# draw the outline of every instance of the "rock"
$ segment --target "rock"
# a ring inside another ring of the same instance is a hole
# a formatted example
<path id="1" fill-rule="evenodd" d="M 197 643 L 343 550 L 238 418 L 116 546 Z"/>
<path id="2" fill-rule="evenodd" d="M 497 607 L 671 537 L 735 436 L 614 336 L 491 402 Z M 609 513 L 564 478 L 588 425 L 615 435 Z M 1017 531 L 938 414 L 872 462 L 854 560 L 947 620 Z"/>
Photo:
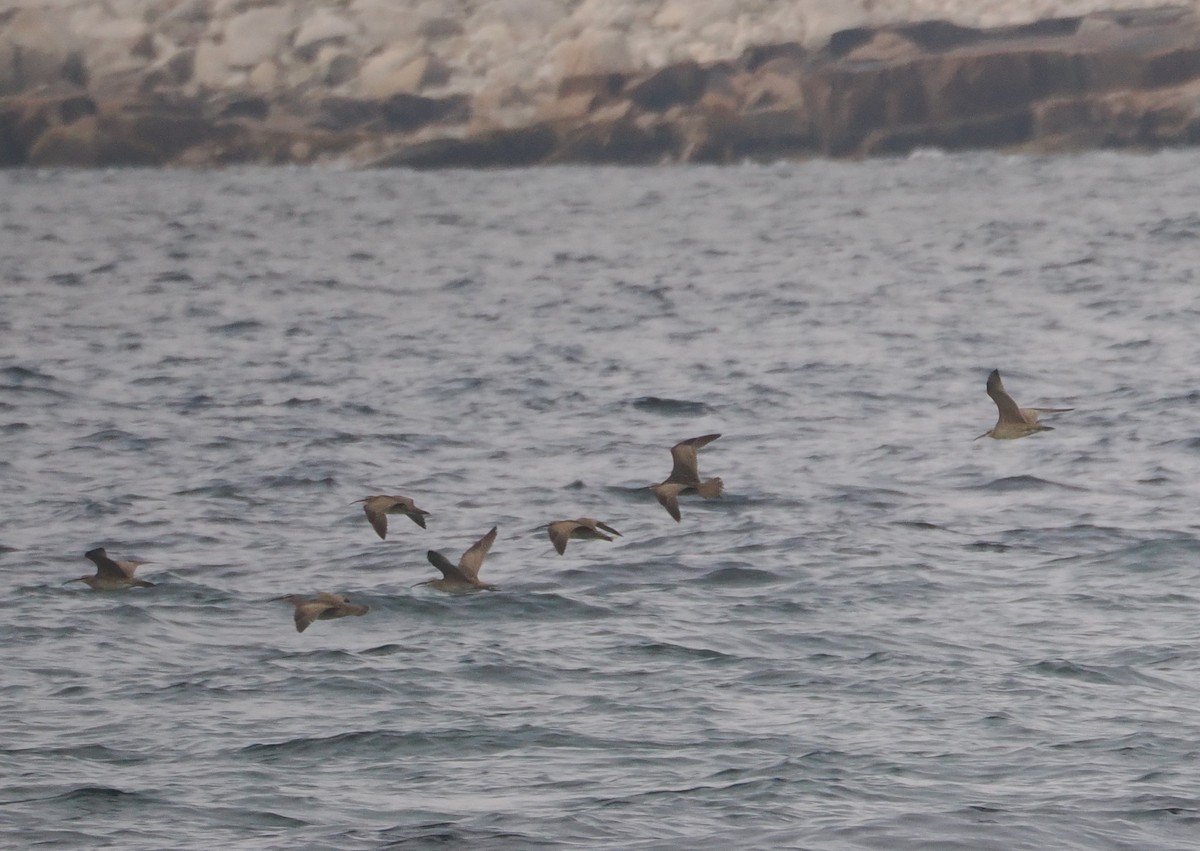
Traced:
<path id="1" fill-rule="evenodd" d="M 290 34 L 292 26 L 290 9 L 282 6 L 266 6 L 246 11 L 230 19 L 224 26 L 224 60 L 229 67 L 237 69 L 248 69 L 276 56 Z"/>
<path id="2" fill-rule="evenodd" d="M 219 111 L 218 116 L 223 119 L 242 118 L 258 121 L 264 121 L 270 114 L 270 105 L 264 97 L 233 97 Z"/>
<path id="3" fill-rule="evenodd" d="M 219 87 L 228 79 L 230 68 L 226 58 L 227 52 L 224 44 L 220 44 L 210 40 L 206 40 L 201 42 L 192 54 L 192 72 L 189 80 L 197 87 L 214 89 Z"/>
<path id="4" fill-rule="evenodd" d="M 922 50 L 915 42 L 896 32 L 884 31 L 875 33 L 870 40 L 850 50 L 845 57 L 848 61 L 865 62 L 891 62 L 911 60 L 922 54 Z"/>
<path id="5" fill-rule="evenodd" d="M 635 164 L 652 164 L 677 158 L 676 154 L 682 147 L 683 137 L 670 123 L 658 117 L 646 116 L 642 122 L 630 113 L 609 119 L 599 115 L 593 115 L 588 123 L 567 132 L 549 162 L 577 162 Z"/>
<path id="6" fill-rule="evenodd" d="M 402 93 L 398 93 L 388 98 L 379 104 L 379 113 L 383 122 L 383 126 L 390 130 L 402 132 L 412 132 L 432 122 L 459 123 L 466 121 L 470 114 L 470 108 L 466 96 L 454 96 L 449 98 L 437 99 Z"/>
<path id="7" fill-rule="evenodd" d="M 442 40 L 463 34 L 463 27 L 459 21 L 450 17 L 430 17 L 421 21 L 417 31 L 420 36 L 431 42 Z"/>
<path id="8" fill-rule="evenodd" d="M 931 147 L 946 150 L 1015 146 L 1030 140 L 1033 127 L 1033 117 L 1030 108 L 1020 108 L 1001 113 L 966 119 L 923 124 L 906 127 L 882 128 L 868 134 L 861 147 L 861 152 L 869 156 L 907 154 L 918 148 Z"/>
<path id="9" fill-rule="evenodd" d="M 366 158 L 404 143 L 426 145 L 413 162 L 502 163 L 605 161 L 638 163 L 683 160 L 730 163 L 746 157 L 895 155 L 924 145 L 1063 149 L 1072 145 L 1151 146 L 1200 143 L 1200 18 L 1191 5 L 1032 20 L 1041 0 L 982 6 L 931 0 L 809 0 L 800 5 L 754 0 L 344 0 L 333 3 L 269 0 L 0 0 L 0 162 L 60 162 L 76 154 L 84 163 L 195 163 L 311 161 L 335 154 Z M 159 118 L 193 134 L 189 141 L 160 142 L 145 128 Z M 908 20 L 922 10 L 946 13 L 947 20 Z M 1106 0 L 1119 7 L 1139 0 Z"/>
<path id="10" fill-rule="evenodd" d="M 413 93 L 418 92 L 430 59 L 408 46 L 396 46 L 368 59 L 363 65 L 356 82 L 356 89 L 361 96 L 373 99 L 382 99 L 398 93 Z"/>
<path id="11" fill-rule="evenodd" d="M 820 152 L 820 140 L 812 121 L 804 111 L 792 108 L 757 110 L 744 113 L 728 112 L 719 119 L 707 122 L 705 135 L 694 142 L 682 158 L 687 161 L 725 164 L 739 162 L 748 158 L 761 160 L 802 155 L 814 155 Z"/>
<path id="12" fill-rule="evenodd" d="M 26 8 L 17 10 L 9 19 L 3 30 L 3 41 L 0 50 L 0 94 L 17 92 L 41 85 L 53 85 L 64 81 L 76 85 L 85 85 L 87 78 L 82 44 L 51 9 Z"/>
<path id="13" fill-rule="evenodd" d="M 773 68 L 779 73 L 799 72 L 809 57 L 808 52 L 799 42 L 785 42 L 747 48 L 741 55 L 738 65 L 748 71 L 754 72 L 767 63 L 773 63 Z"/>
<path id="14" fill-rule="evenodd" d="M 279 68 L 273 61 L 267 60 L 260 63 L 248 74 L 247 81 L 252 89 L 262 92 L 270 92 L 275 88 L 280 76 Z"/>
<path id="15" fill-rule="evenodd" d="M 353 80 L 358 75 L 360 64 L 356 55 L 334 46 L 327 44 L 320 49 L 314 62 L 315 68 L 314 78 L 328 87 L 338 87 Z"/>
<path id="16" fill-rule="evenodd" d="M 469 138 L 444 138 L 417 143 L 377 159 L 371 165 L 378 168 L 401 167 L 421 169 L 436 168 L 481 168 L 530 166 L 544 161 L 553 153 L 557 140 L 556 134 L 547 125 L 535 125 L 527 128 L 495 130 Z"/>
<path id="17" fill-rule="evenodd" d="M 55 121 L 56 103 L 49 99 L 32 99 L 24 101 L 15 101 L 0 106 L 0 159 L 6 167 L 26 164 L 31 149 L 38 139 Z"/>
<path id="18" fill-rule="evenodd" d="M 552 60 L 558 68 L 560 77 L 589 76 L 631 70 L 633 63 L 626 37 L 615 30 L 585 32 L 578 37 L 559 44 L 552 52 Z"/>
<path id="19" fill-rule="evenodd" d="M 776 73 L 771 66 L 767 65 L 751 76 L 743 85 L 742 99 L 748 109 L 755 110 L 793 104 L 803 103 L 803 89 L 799 75 Z"/>
<path id="20" fill-rule="evenodd" d="M 336 131 L 343 131 L 362 127 L 374 121 L 380 116 L 375 103 L 358 99 L 334 96 L 321 99 L 315 124 L 319 127 Z"/>
<path id="21" fill-rule="evenodd" d="M 704 90 L 708 72 L 695 62 L 687 61 L 670 66 L 652 74 L 629 89 L 628 95 L 633 102 L 643 109 L 654 111 L 663 111 L 675 104 L 690 104 L 695 102 Z"/>
<path id="22" fill-rule="evenodd" d="M 499 24 L 513 31 L 525 30 L 539 32 L 547 32 L 556 24 L 567 16 L 566 5 L 558 0 L 491 0 L 480 5 L 467 20 L 464 29 L 468 32 L 475 32 L 486 26 Z"/>
<path id="23" fill-rule="evenodd" d="M 358 34 L 358 28 L 351 20 L 328 8 L 320 7 L 303 22 L 297 30 L 293 40 L 293 48 L 307 61 L 311 61 L 322 47 L 332 44 L 342 44 Z"/>
<path id="24" fill-rule="evenodd" d="M 61 125 L 49 128 L 40 135 L 29 151 L 25 165 L 36 167 L 95 167 L 99 165 L 97 120 L 93 117 L 70 125 Z"/>

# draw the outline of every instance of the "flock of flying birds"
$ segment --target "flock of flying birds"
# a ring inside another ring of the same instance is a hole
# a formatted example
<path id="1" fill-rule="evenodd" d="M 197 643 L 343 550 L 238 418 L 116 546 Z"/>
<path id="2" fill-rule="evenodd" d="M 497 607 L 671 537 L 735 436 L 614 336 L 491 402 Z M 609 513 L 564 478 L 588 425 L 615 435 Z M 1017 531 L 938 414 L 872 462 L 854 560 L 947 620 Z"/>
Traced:
<path id="1" fill-rule="evenodd" d="M 697 451 L 722 435 L 714 433 L 681 440 L 671 448 L 673 466 L 670 475 L 662 482 L 647 487 L 676 522 L 681 522 L 679 496 L 695 492 L 705 499 L 718 498 L 724 492 L 721 478 L 700 479 Z M 464 552 L 456 564 L 435 549 L 427 552 L 428 561 L 441 572 L 443 577 L 420 583 L 448 593 L 461 593 L 479 590 L 494 590 L 495 586 L 479 580 L 479 571 L 497 536 L 497 526 L 493 528 Z M 1072 408 L 1020 408 L 1004 388 L 998 370 L 993 370 L 986 381 L 987 393 L 997 405 L 999 416 L 995 427 L 976 438 L 1015 439 L 1053 428 L 1039 423 L 1039 414 L 1069 412 Z M 97 573 L 68 581 L 82 581 L 95 591 L 110 591 L 136 587 L 152 587 L 154 583 L 134 577 L 137 567 L 148 562 L 137 560 L 113 560 L 103 548 L 98 546 L 84 555 L 96 565 Z M 293 604 L 295 627 L 302 633 L 313 621 L 365 615 L 368 611 L 367 605 L 353 603 L 341 595 L 321 591 L 313 600 L 290 594 L 276 599 Z M 418 507 L 412 498 L 399 495 L 372 495 L 360 500 L 369 523 L 381 539 L 386 539 L 389 514 L 406 516 L 424 530 L 429 512 Z M 564 555 L 569 539 L 610 541 L 622 534 L 603 521 L 582 517 L 572 520 L 556 520 L 545 525 L 550 540 L 559 555 Z"/>

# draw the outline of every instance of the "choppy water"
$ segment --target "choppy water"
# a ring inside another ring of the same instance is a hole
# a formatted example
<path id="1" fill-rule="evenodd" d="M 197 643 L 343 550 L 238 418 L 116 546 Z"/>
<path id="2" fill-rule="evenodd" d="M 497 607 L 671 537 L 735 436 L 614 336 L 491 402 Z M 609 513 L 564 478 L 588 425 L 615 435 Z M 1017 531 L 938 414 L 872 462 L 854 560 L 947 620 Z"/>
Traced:
<path id="1" fill-rule="evenodd" d="M 0 842 L 56 848 L 481 848 L 1144 849 L 1196 847 L 1200 833 L 1200 428 L 1199 153 L 1035 159 L 988 155 L 716 169 L 557 169 L 488 173 L 255 171 L 0 174 L 0 570 L 12 593 L 0 612 Z M 724 477 L 725 499 L 686 502 L 677 525 L 643 488 L 670 472 L 670 444 L 712 430 L 724 436 L 701 451 L 701 474 Z M 971 441 L 996 421 L 983 379 L 996 366 L 1019 403 L 1074 407 L 1050 432 L 1015 442 Z M 437 575 L 423 555 L 432 546 L 455 557 L 495 523 L 501 535 L 481 574 L 500 591 L 453 597 L 413 584 Z M 62 581 L 93 571 L 81 553 L 94 546 L 143 560 L 156 588 L 104 595 Z M 300 636 L 278 594 L 338 591 L 372 606 L 367 617 L 317 623 Z M 425 532 L 400 516 L 381 542 L 351 501 L 377 491 L 410 494 L 433 515 Z M 604 519 L 625 533 L 616 543 L 573 542 L 559 558 L 538 524 L 580 514 Z"/>

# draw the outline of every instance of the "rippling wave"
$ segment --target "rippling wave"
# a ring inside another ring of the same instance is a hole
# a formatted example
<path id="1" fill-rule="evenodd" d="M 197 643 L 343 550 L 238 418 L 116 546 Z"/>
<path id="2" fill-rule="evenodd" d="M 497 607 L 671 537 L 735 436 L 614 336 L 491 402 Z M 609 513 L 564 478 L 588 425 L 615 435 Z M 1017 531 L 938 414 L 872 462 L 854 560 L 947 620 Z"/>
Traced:
<path id="1" fill-rule="evenodd" d="M 1198 498 L 1197 153 L 1009 158 L 992 154 L 745 167 L 412 173 L 276 170 L 0 173 L 0 220 L 19 224 L 0 259 L 0 561 L 8 578 L 0 704 L 0 845 L 90 848 L 486 848 L 1169 849 L 1194 847 L 1200 808 L 1196 760 Z M 684 497 L 676 524 L 646 488 L 671 472 L 670 446 L 683 437 L 720 432 L 699 454 L 700 474 L 724 479 L 723 499 Z M 1074 408 L 1048 432 L 1017 441 L 973 440 L 996 421 L 983 381 L 994 367 L 1021 404 Z M 457 556 L 495 524 L 501 532 L 480 573 L 495 592 L 450 596 L 420 584 L 437 576 L 425 552 Z M 149 562 L 137 571 L 156 586 L 101 595 L 70 579 L 94 571 L 82 554 L 94 547 Z M 371 607 L 366 617 L 317 622 L 298 635 L 283 596 L 327 590 Z M 354 501 L 370 493 L 408 493 L 430 513 L 426 530 L 397 517 L 380 541 Z M 557 556 L 543 524 L 585 515 L 621 530 L 614 542 L 574 540 Z"/>

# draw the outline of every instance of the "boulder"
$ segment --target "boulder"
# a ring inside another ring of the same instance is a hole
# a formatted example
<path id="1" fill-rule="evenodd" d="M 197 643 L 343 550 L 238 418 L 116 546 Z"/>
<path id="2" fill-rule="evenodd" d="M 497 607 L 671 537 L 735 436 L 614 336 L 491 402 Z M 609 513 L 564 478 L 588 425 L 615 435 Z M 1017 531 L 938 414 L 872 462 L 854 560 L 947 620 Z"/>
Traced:
<path id="1" fill-rule="evenodd" d="M 375 102 L 338 96 L 329 96 L 321 99 L 314 124 L 318 127 L 334 131 L 345 131 L 364 127 L 380 117 Z"/>
<path id="2" fill-rule="evenodd" d="M 670 66 L 652 74 L 631 86 L 627 92 L 629 98 L 642 109 L 661 112 L 676 104 L 690 104 L 695 102 L 704 90 L 708 72 L 696 62 L 687 61 Z"/>
<path id="3" fill-rule="evenodd" d="M 366 98 L 381 99 L 399 93 L 415 93 L 419 90 L 429 63 L 429 58 L 409 45 L 397 45 L 369 58 L 363 65 L 356 81 L 355 87 L 360 95 Z"/>
<path id="4" fill-rule="evenodd" d="M 562 42 L 552 50 L 551 57 L 558 70 L 558 77 L 591 76 L 632 70 L 633 62 L 626 37 L 616 30 L 585 31 L 576 38 Z"/>
<path id="5" fill-rule="evenodd" d="M 41 85 L 54 85 L 64 82 L 80 86 L 86 85 L 87 76 L 82 43 L 62 22 L 61 16 L 54 9 L 24 8 L 13 13 L 3 28 L 0 43 L 0 95 L 25 91 Z"/>
<path id="6" fill-rule="evenodd" d="M 468 100 L 465 96 L 455 96 L 439 99 L 401 93 L 392 96 L 378 104 L 378 109 L 383 127 L 391 131 L 412 132 L 428 124 L 436 122 L 449 123 L 462 123 L 470 117 L 470 108 Z"/>
<path id="7" fill-rule="evenodd" d="M 883 127 L 868 134 L 859 151 L 863 155 L 871 156 L 907 154 L 918 148 L 936 148 L 944 150 L 955 150 L 977 148 L 1001 148 L 1019 145 L 1031 140 L 1034 123 L 1031 108 L 1025 107 L 990 115 L 909 126 Z"/>
<path id="8" fill-rule="evenodd" d="M 466 138 L 440 138 L 411 145 L 377 159 L 370 165 L 381 168 L 400 167 L 423 169 L 440 168 L 477 168 L 530 166 L 545 161 L 553 152 L 558 139 L 556 133 L 546 125 L 533 125 L 528 127 L 513 129 L 500 129 Z"/>
<path id="9" fill-rule="evenodd" d="M 264 6 L 250 9 L 228 20 L 223 29 L 224 60 L 230 68 L 248 69 L 278 55 L 292 32 L 292 13 L 288 6 Z"/>
<path id="10" fill-rule="evenodd" d="M 40 135 L 29 150 L 25 164 L 34 167 L 95 167 L 99 165 L 99 137 L 96 118 L 92 117 L 69 125 L 60 125 L 48 128 Z"/>
<path id="11" fill-rule="evenodd" d="M 333 44 L 343 44 L 358 34 L 358 28 L 353 21 L 341 14 L 325 7 L 319 7 L 297 29 L 292 44 L 293 48 L 307 61 L 311 61 L 322 47 Z"/>
<path id="12" fill-rule="evenodd" d="M 352 81 L 359 74 L 360 62 L 355 53 L 327 44 L 320 49 L 314 61 L 314 78 L 323 85 L 335 88 Z"/>

